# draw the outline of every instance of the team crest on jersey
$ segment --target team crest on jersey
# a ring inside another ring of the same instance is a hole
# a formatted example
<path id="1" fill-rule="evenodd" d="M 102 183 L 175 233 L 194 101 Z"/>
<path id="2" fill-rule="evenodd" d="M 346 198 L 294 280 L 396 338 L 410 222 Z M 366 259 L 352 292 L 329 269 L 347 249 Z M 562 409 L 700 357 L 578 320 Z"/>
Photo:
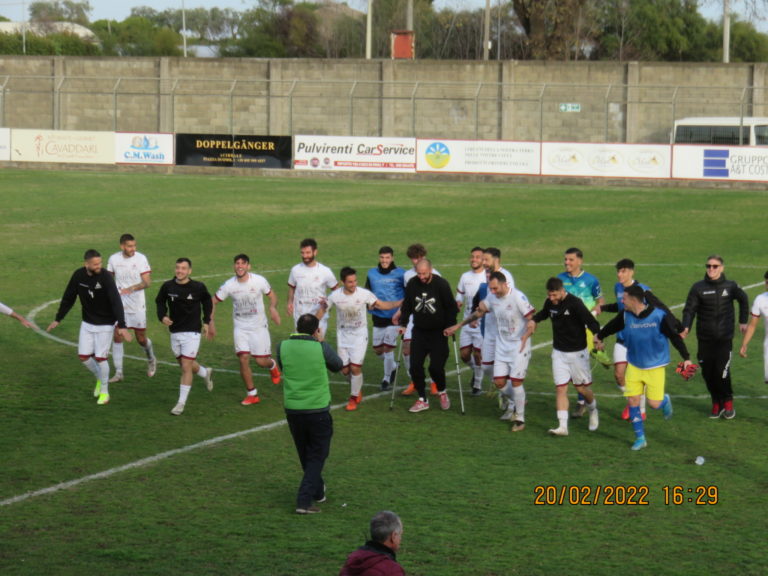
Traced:
<path id="1" fill-rule="evenodd" d="M 94 289 L 100 289 L 102 288 L 99 282 L 97 282 L 94 287 Z"/>
<path id="2" fill-rule="evenodd" d="M 726 290 L 728 289 L 724 289 L 722 295 L 724 297 L 729 295 L 728 291 Z"/>
<path id="3" fill-rule="evenodd" d="M 192 300 L 194 299 L 192 295 L 193 294 L 189 294 L 186 299 L 188 300 Z"/>
<path id="4" fill-rule="evenodd" d="M 570 311 L 569 310 L 565 310 L 564 315 L 566 316 L 570 315 Z"/>

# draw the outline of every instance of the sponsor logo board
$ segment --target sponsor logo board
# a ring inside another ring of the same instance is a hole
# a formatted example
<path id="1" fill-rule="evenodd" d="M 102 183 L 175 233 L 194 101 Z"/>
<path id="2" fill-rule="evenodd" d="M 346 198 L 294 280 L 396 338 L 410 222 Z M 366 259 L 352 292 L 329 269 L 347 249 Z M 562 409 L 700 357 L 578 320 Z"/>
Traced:
<path id="1" fill-rule="evenodd" d="M 386 138 L 311 136 L 299 135 L 294 138 L 294 168 L 298 170 L 324 170 L 378 172 L 416 172 L 416 140 L 412 138 Z"/>
<path id="2" fill-rule="evenodd" d="M 445 140 L 434 140 L 418 139 L 417 144 L 417 172 L 428 172 L 494 174 L 515 174 L 536 175 L 540 174 L 540 144 L 536 142 Z"/>
<path id="3" fill-rule="evenodd" d="M 12 129 L 11 136 L 11 157 L 12 161 L 32 162 L 115 164 L 115 141 L 114 132 L 61 131 L 45 130 Z"/>

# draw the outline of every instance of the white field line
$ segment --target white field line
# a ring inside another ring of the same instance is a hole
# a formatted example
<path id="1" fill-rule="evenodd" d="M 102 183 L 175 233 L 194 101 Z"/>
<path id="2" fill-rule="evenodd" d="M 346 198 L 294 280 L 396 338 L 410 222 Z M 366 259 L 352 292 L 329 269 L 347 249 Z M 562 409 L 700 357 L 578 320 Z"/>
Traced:
<path id="1" fill-rule="evenodd" d="M 95 480 L 108 478 L 124 471 L 144 467 L 174 456 L 217 444 L 225 441 L 242 437 L 254 433 L 272 430 L 287 425 L 287 420 L 282 419 L 275 422 L 217 437 L 176 449 L 171 450 L 79 478 L 37 490 L 28 492 L 0 501 L 0 507 L 15 504 L 36 497 L 50 494 L 86 483 Z M 75 347 L 76 343 L 70 342 L 52 335 L 42 330 L 35 323 L 35 330 L 42 335 L 57 342 Z M 28 316 L 33 325 L 36 314 L 50 305 L 59 302 L 55 300 L 43 304 L 32 310 Z M 392 392 L 387 391 L 364 396 L 364 401 L 390 396 Z M 676 395 L 677 398 L 697 399 L 709 396 L 703 395 Z M 550 341 L 534 345 L 531 349 L 540 349 L 552 345 Z M 545 395 L 550 396 L 555 392 L 544 392 L 526 391 L 527 394 Z M 745 290 L 764 285 L 762 282 L 743 287 Z M 345 403 L 330 406 L 332 411 L 345 407 Z M 737 396 L 737 398 L 768 399 L 768 396 L 749 397 L 745 396 Z M 620 394 L 600 394 L 605 397 L 620 397 Z M 683 307 L 682 303 L 669 308 L 674 309 Z M 446 373 L 450 376 L 456 374 L 456 369 Z M 143 361 L 143 358 L 125 355 L 128 357 Z M 346 384 L 346 382 L 335 382 L 335 384 Z M 167 365 L 176 365 L 167 361 Z"/>

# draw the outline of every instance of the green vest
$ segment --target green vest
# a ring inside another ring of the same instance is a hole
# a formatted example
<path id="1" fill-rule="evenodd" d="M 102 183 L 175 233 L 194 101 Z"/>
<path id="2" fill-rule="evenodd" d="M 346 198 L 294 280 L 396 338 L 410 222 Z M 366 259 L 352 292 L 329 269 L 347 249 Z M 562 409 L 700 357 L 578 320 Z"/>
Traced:
<path id="1" fill-rule="evenodd" d="M 321 410 L 326 408 L 330 405 L 331 399 L 327 369 L 321 344 L 313 339 L 291 338 L 280 343 L 280 357 L 283 369 L 284 404 L 285 410 Z"/>

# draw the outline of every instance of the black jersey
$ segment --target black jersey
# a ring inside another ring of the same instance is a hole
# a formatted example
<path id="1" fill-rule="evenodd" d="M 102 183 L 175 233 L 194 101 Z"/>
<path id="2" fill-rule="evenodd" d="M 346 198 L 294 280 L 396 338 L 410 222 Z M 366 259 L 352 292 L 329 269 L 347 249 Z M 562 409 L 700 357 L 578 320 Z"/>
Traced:
<path id="1" fill-rule="evenodd" d="M 175 278 L 163 283 L 155 300 L 157 307 L 157 316 L 160 321 L 167 315 L 173 322 L 169 329 L 171 333 L 188 332 L 200 332 L 203 324 L 210 324 L 212 309 L 212 298 L 206 286 L 201 282 L 193 280 L 180 285 Z"/>
<path id="2" fill-rule="evenodd" d="M 576 352 L 586 348 L 586 327 L 594 333 L 599 331 L 600 325 L 580 298 L 567 293 L 564 299 L 558 304 L 554 304 L 546 298 L 543 308 L 533 316 L 533 320 L 538 323 L 549 318 L 552 322 L 553 340 L 553 349 L 563 352 Z"/>
<path id="3" fill-rule="evenodd" d="M 75 303 L 76 299 L 80 300 L 82 307 L 82 320 L 93 325 L 116 325 L 120 328 L 125 328 L 125 322 L 123 304 L 114 280 L 113 275 L 104 268 L 97 274 L 89 273 L 84 266 L 73 273 L 62 297 L 60 305 L 55 317 L 56 322 L 61 322 Z"/>

